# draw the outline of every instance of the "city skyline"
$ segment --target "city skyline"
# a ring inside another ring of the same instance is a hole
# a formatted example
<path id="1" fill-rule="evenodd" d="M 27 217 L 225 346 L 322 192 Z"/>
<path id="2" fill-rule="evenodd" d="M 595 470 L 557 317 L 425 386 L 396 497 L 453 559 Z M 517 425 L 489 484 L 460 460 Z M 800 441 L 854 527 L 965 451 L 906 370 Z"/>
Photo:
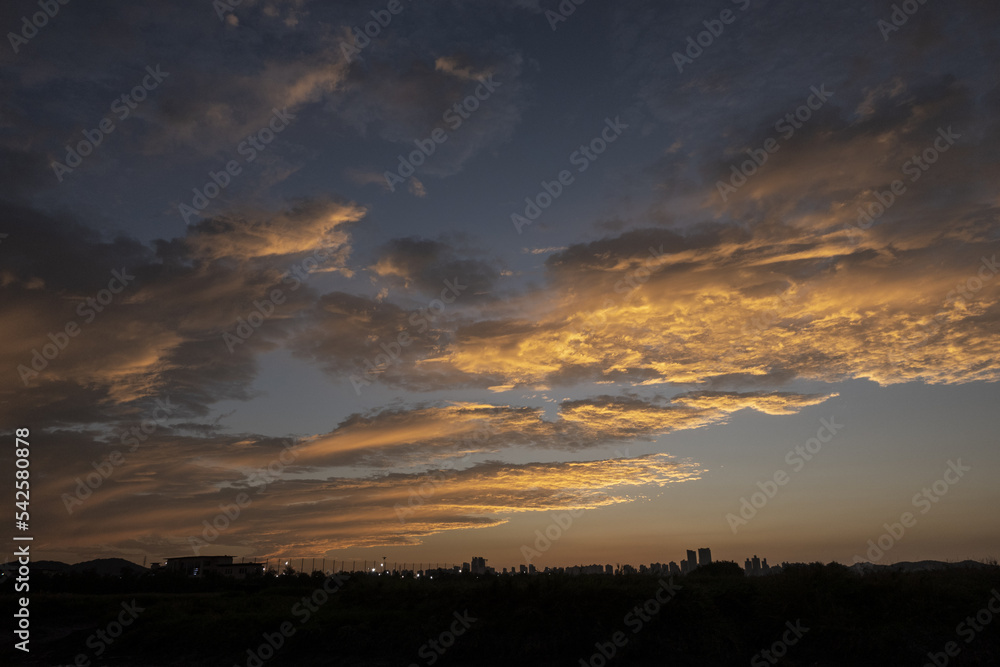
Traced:
<path id="1" fill-rule="evenodd" d="M 131 562 L 148 569 L 167 568 L 170 562 L 208 562 L 228 559 L 232 566 L 257 565 L 280 574 L 289 566 L 297 573 L 325 572 L 377 572 L 388 573 L 433 571 L 440 570 L 477 574 L 540 573 L 575 570 L 588 573 L 587 569 L 599 568 L 601 572 L 607 574 L 664 572 L 678 575 L 687 574 L 704 565 L 714 563 L 730 563 L 739 567 L 749 575 L 779 573 L 785 565 L 828 564 L 835 563 L 846 566 L 870 566 L 893 567 L 903 564 L 979 563 L 987 566 L 996 560 L 992 557 L 954 561 L 942 561 L 926 559 L 892 561 L 888 559 L 868 560 L 862 559 L 846 562 L 825 560 L 799 561 L 777 558 L 769 564 L 767 558 L 754 555 L 716 558 L 712 556 L 711 548 L 697 548 L 694 568 L 690 566 L 692 550 L 686 550 L 687 558 L 669 559 L 665 561 L 635 562 L 620 558 L 601 563 L 580 561 L 552 562 L 500 562 L 492 566 L 488 557 L 475 556 L 468 560 L 421 560 L 405 561 L 389 556 L 374 559 L 348 556 L 324 557 L 281 555 L 256 559 L 251 557 L 222 554 L 176 555 L 158 558 L 145 558 L 143 563 Z M 94 561 L 85 561 L 66 565 L 79 565 Z"/>

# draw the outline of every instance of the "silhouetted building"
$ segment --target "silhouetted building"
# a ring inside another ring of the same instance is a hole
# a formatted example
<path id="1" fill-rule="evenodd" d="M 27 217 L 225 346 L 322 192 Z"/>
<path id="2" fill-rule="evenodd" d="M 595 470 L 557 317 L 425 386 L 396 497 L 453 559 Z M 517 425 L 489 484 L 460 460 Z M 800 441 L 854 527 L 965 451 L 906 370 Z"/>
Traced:
<path id="1" fill-rule="evenodd" d="M 485 575 L 487 571 L 486 563 L 486 559 L 481 557 L 473 557 L 471 565 L 471 573 L 474 574 Z"/>
<path id="2" fill-rule="evenodd" d="M 698 562 L 699 566 L 703 566 L 712 563 L 711 552 L 709 548 L 698 548 Z"/>
<path id="3" fill-rule="evenodd" d="M 164 567 L 166 571 L 179 572 L 195 577 L 202 577 L 212 573 L 240 579 L 257 574 L 263 574 L 265 565 L 260 563 L 253 562 L 233 563 L 233 556 L 224 555 L 222 556 L 195 556 L 168 558 Z"/>

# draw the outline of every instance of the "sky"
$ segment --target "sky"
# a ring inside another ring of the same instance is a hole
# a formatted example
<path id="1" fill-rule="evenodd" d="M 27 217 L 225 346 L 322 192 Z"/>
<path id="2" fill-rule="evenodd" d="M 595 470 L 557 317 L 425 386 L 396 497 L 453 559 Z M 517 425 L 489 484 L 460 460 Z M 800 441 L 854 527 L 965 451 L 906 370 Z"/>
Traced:
<path id="1" fill-rule="evenodd" d="M 645 1 L 349 2 L 281 1 L 63 4 L 14 0 L 1 8 L 0 117 L 0 425 L 8 442 L 28 428 L 32 556 L 74 562 L 109 556 L 151 562 L 187 555 L 457 563 L 482 555 L 495 567 L 680 561 L 687 549 L 710 547 L 716 560 L 878 562 L 1000 556 L 996 432 L 1000 337 L 998 148 L 1000 144 L 1000 6 L 989 2 Z M 16 445 L 3 448 L 3 470 L 16 471 Z"/>

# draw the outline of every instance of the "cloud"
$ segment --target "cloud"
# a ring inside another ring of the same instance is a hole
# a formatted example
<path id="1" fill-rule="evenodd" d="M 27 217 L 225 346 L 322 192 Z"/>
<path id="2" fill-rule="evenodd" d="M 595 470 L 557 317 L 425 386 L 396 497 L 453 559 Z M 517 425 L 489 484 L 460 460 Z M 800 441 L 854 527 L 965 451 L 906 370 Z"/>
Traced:
<path id="1" fill-rule="evenodd" d="M 476 81 L 486 77 L 493 73 L 490 69 L 477 70 L 471 60 L 463 55 L 455 55 L 453 56 L 443 56 L 436 59 L 435 66 L 436 71 L 443 72 L 457 78 L 468 81 Z"/>
<path id="2" fill-rule="evenodd" d="M 704 384 L 723 377 L 792 377 L 833 382 L 851 378 L 868 378 L 884 384 L 917 380 L 951 383 L 997 378 L 997 366 L 986 354 L 998 309 L 992 242 L 942 237 L 917 247 L 873 249 L 853 246 L 835 237 L 820 240 L 813 231 L 784 230 L 784 240 L 768 230 L 749 236 L 742 230 L 724 228 L 687 238 L 665 230 L 642 230 L 591 244 L 574 246 L 548 259 L 548 286 L 505 301 L 506 316 L 477 322 L 454 322 L 455 330 L 440 340 L 446 345 L 421 361 L 420 370 L 432 369 L 449 382 L 458 377 L 475 386 L 561 384 L 593 380 L 640 384 Z M 408 371 L 402 367 L 381 379 L 405 384 Z"/>
<path id="3" fill-rule="evenodd" d="M 343 229 L 347 223 L 357 222 L 366 214 L 365 209 L 357 205 L 314 200 L 301 203 L 287 211 L 251 217 L 222 216 L 202 221 L 192 226 L 186 238 L 193 254 L 200 259 L 208 261 L 223 258 L 246 260 L 313 253 L 320 250 L 332 250 L 342 254 L 337 267 L 328 267 L 324 270 L 344 269 L 343 262 L 349 236 Z"/>
<path id="4" fill-rule="evenodd" d="M 355 63 L 337 94 L 324 107 L 363 137 L 373 136 L 394 145 L 390 150 L 406 156 L 415 149 L 414 141 L 427 141 L 436 129 L 447 137 L 417 169 L 417 176 L 425 183 L 428 177 L 444 178 L 461 172 L 467 162 L 485 150 L 493 149 L 511 138 L 526 105 L 523 78 L 523 56 L 509 44 L 492 38 L 485 38 L 474 46 L 468 44 L 464 52 L 432 58 L 433 67 L 423 58 L 411 52 L 400 53 L 400 61 L 385 61 L 381 53 L 365 54 L 369 61 L 365 66 Z M 359 173 L 380 173 L 396 170 L 398 159 L 394 157 L 388 164 L 366 164 L 353 170 Z M 490 92 L 483 88 L 480 79 L 487 76 L 496 84 Z M 413 49 L 422 50 L 423 46 L 413 45 Z M 468 109 L 455 107 L 467 103 Z"/>
<path id="5" fill-rule="evenodd" d="M 500 274 L 500 264 L 497 260 L 474 257 L 479 253 L 467 247 L 457 248 L 447 241 L 426 239 L 418 237 L 395 238 L 385 243 L 377 250 L 378 258 L 370 270 L 377 276 L 403 288 L 411 294 L 420 293 L 437 297 L 450 283 L 463 286 L 457 298 L 463 303 L 490 295 Z"/>
<path id="6" fill-rule="evenodd" d="M 441 532 L 498 526 L 515 514 L 600 508 L 635 501 L 668 485 L 698 479 L 705 472 L 701 466 L 660 454 L 609 460 L 519 464 L 483 462 L 461 470 L 446 468 L 416 473 L 398 473 L 353 477 L 308 478 L 270 475 L 263 469 L 229 469 L 213 464 L 212 455 L 242 447 L 234 438 L 198 439 L 165 434 L 153 446 L 125 455 L 125 460 L 82 502 L 71 501 L 79 479 L 94 471 L 80 460 L 57 460 L 54 455 L 44 462 L 51 474 L 43 481 L 44 517 L 35 528 L 39 535 L 58 535 L 59 550 L 86 555 L 98 544 L 105 554 L 152 548 L 175 555 L 189 551 L 194 544 L 211 550 L 247 548 L 264 557 L 290 553 L 321 556 L 335 550 L 356 547 L 419 544 L 424 538 Z M 238 515 L 218 523 L 219 533 L 205 530 L 227 506 L 231 515 L 240 493 L 246 494 Z M 269 450 L 276 464 L 279 443 L 251 443 Z M 100 449 L 95 443 L 86 452 L 101 463 Z M 55 441 L 64 442 L 71 434 L 55 434 Z M 67 513 L 64 503 L 69 501 L 74 513 Z"/>
<path id="7" fill-rule="evenodd" d="M 401 389 L 393 408 L 355 412 L 325 433 L 298 433 L 286 477 L 270 485 L 224 539 L 272 553 L 283 547 L 321 552 L 346 545 L 411 544 L 440 531 L 497 525 L 517 513 L 618 503 L 634 479 L 641 493 L 697 476 L 700 468 L 659 455 L 623 461 L 505 463 L 504 457 L 582 456 L 606 447 L 724 423 L 740 410 L 787 416 L 838 396 L 834 389 L 799 394 L 788 387 L 866 378 L 882 384 L 998 381 L 998 265 L 1000 98 L 996 85 L 996 5 L 917 15 L 885 48 L 875 24 L 885 9 L 859 2 L 768 13 L 755 5 L 681 73 L 671 57 L 708 17 L 700 4 L 627 0 L 608 9 L 611 52 L 594 51 L 593 90 L 573 102 L 571 86 L 533 87 L 553 70 L 525 57 L 508 19 L 526 17 L 547 31 L 537 0 L 493 4 L 445 3 L 406 13 L 349 64 L 339 42 L 372 8 L 362 4 L 293 2 L 242 3 L 226 23 L 167 4 L 102 6 L 50 24 L 31 46 L 30 68 L 7 52 L 0 56 L 0 75 L 10 91 L 0 149 L 2 239 L 0 416 L 8 423 L 45 424 L 42 528 L 73 549 L 182 546 L 289 443 L 225 430 L 211 411 L 221 401 L 251 399 L 263 355 L 283 350 L 327 374 L 336 391 L 379 383 L 382 391 L 336 406 L 346 414 Z M 500 165 L 543 157 L 531 137 L 503 152 L 530 104 L 539 104 L 557 134 L 579 120 L 577 109 L 618 108 L 649 145 L 608 168 L 611 198 L 560 202 L 567 225 L 539 232 L 537 247 L 496 232 L 487 218 L 463 221 L 480 236 L 441 233 L 450 213 L 434 206 L 446 191 L 430 181 L 468 171 L 457 196 L 486 212 L 508 188 L 488 169 L 472 174 L 473 160 L 493 151 Z M 167 204 L 234 156 L 236 144 L 263 127 L 274 108 L 300 116 L 204 219 L 169 238 L 157 238 Z M 169 396 L 177 412 L 69 521 L 58 498 L 120 444 L 116 438 Z M 109 105 L 158 63 L 171 74 L 58 189 L 49 165 L 109 113 Z M 385 184 L 384 171 L 442 126 L 449 134 L 409 182 L 413 207 L 398 208 L 380 188 L 364 206 L 328 195 L 328 173 L 350 185 Z M 824 84 L 834 95 L 724 198 L 718 186 L 778 131 L 775 124 Z M 501 85 L 455 128 L 445 114 L 473 94 L 486 75 Z M 403 525 L 394 509 L 425 483 L 435 492 Z M 957 141 L 913 172 L 943 132 Z M 816 26 L 839 26 L 838 41 L 816 39 Z M 440 396 L 467 398 L 472 389 L 491 399 L 440 404 Z M 81 48 L 81 40 L 97 33 L 107 49 Z M 286 207 L 273 202 L 304 191 L 309 197 Z M 457 464 L 439 485 L 431 469 Z M 94 231 L 97 226 L 120 226 L 128 235 Z M 378 211 L 378 228 L 357 224 Z M 962 49 L 950 46 L 948 35 L 963 35 Z M 906 187 L 886 203 L 896 180 Z"/>
<path id="8" fill-rule="evenodd" d="M 693 429 L 727 420 L 730 413 L 747 408 L 771 415 L 789 415 L 838 395 L 798 394 L 791 392 L 703 392 L 685 392 L 670 399 L 660 398 L 645 399 L 635 396 L 604 396 L 561 402 L 556 420 L 547 420 L 540 408 L 461 402 L 439 407 L 385 410 L 369 415 L 356 414 L 341 422 L 332 432 L 303 439 L 295 450 L 298 463 L 312 467 L 359 466 L 394 468 L 433 464 L 438 461 L 468 460 L 471 456 L 495 455 L 511 448 L 579 451 L 615 443 L 641 439 L 647 440 L 679 430 Z"/>
<path id="9" fill-rule="evenodd" d="M 751 392 L 747 393 L 708 391 L 698 391 L 681 395 L 673 398 L 673 402 L 694 408 L 715 409 L 725 412 L 734 412 L 748 408 L 770 415 L 786 415 L 795 414 L 804 407 L 816 405 L 839 395 L 835 393 L 831 394 L 795 394 L 787 392 Z"/>
<path id="10" fill-rule="evenodd" d="M 0 360 L 12 371 L 1 384 L 3 414 L 42 419 L 51 426 L 112 420 L 119 407 L 170 395 L 187 415 L 204 415 L 212 403 L 225 399 L 246 399 L 256 370 L 255 355 L 273 348 L 289 335 L 296 314 L 314 308 L 317 296 L 305 283 L 310 269 L 345 272 L 350 240 L 342 227 L 363 215 L 363 208 L 314 200 L 283 212 L 252 212 L 246 217 L 207 220 L 189 228 L 185 238 L 154 242 L 155 249 L 126 238 L 108 240 L 73 223 L 12 204 L 4 204 L 10 235 L 3 247 L 7 263 L 2 284 L 6 313 L 16 319 L 4 318 L 5 344 Z M 229 349 L 222 335 L 235 333 L 240 321 L 259 311 L 259 303 L 267 316 L 245 341 L 241 336 Z M 325 258 L 306 260 L 321 249 L 327 252 Z M 279 302 L 270 299 L 277 289 Z"/>
<path id="11" fill-rule="evenodd" d="M 409 181 L 408 189 L 411 194 L 421 198 L 426 196 L 426 190 L 424 184 L 417 177 L 412 177 Z"/>

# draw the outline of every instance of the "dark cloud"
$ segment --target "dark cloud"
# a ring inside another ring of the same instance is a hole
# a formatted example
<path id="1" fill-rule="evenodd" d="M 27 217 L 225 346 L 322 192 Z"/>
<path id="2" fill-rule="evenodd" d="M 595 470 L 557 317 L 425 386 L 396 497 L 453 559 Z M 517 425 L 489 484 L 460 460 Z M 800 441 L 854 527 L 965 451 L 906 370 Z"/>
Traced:
<path id="1" fill-rule="evenodd" d="M 116 405 L 141 404 L 156 397 L 171 396 L 183 414 L 206 416 L 210 405 L 222 399 L 249 399 L 249 386 L 256 373 L 256 354 L 272 349 L 290 334 L 295 314 L 313 306 L 316 296 L 306 283 L 310 270 L 342 271 L 349 238 L 335 226 L 358 218 L 364 212 L 352 206 L 313 202 L 284 213 L 257 212 L 249 218 L 208 221 L 191 228 L 184 240 L 156 244 L 162 255 L 130 238 L 107 240 L 68 218 L 54 218 L 25 207 L 7 206 L 10 233 L 3 245 L 2 293 L 12 324 L 1 357 L 9 372 L 2 386 L 4 414 L 36 415 L 49 424 L 94 423 L 113 418 Z"/>
<path id="2" fill-rule="evenodd" d="M 449 294 L 460 299 L 462 304 L 491 295 L 501 270 L 496 260 L 491 261 L 462 255 L 449 243 L 415 237 L 392 239 L 379 249 L 377 261 L 371 269 L 381 277 L 391 279 L 396 278 L 409 291 L 436 297 L 452 283 L 462 290 L 459 295 Z"/>

